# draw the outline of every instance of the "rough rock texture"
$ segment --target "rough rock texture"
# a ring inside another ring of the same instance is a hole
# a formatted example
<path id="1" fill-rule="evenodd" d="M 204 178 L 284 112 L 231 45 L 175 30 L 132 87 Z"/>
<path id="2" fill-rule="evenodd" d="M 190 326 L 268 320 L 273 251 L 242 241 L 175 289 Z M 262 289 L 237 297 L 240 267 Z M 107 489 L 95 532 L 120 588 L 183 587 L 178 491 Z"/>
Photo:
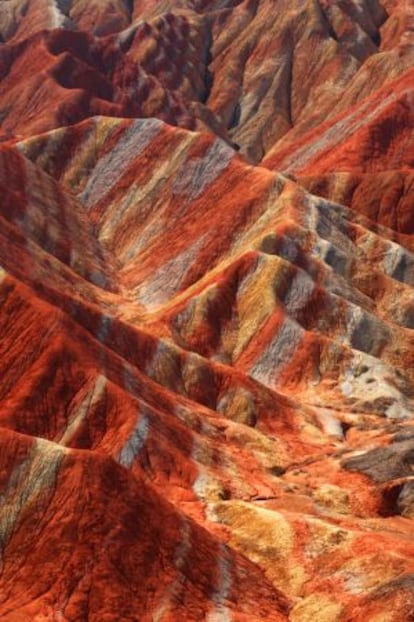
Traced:
<path id="1" fill-rule="evenodd" d="M 262 622 L 406 622 L 413 619 L 414 603 L 414 170 L 414 8 L 408 0 L 130 0 L 2 0 L 0 8 L 0 618 L 12 622 L 116 622 Z"/>

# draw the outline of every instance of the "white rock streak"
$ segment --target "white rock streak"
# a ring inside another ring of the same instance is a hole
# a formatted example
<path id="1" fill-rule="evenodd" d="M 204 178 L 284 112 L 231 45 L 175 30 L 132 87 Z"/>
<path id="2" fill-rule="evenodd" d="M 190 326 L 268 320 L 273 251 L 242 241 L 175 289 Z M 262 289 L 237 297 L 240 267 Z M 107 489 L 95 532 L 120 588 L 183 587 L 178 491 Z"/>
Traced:
<path id="1" fill-rule="evenodd" d="M 103 156 L 98 162 L 89 179 L 87 184 L 80 197 L 83 203 L 89 207 L 91 207 L 97 203 L 103 196 L 109 192 L 131 165 L 131 162 L 138 157 L 161 130 L 163 123 L 155 119 L 140 119 L 133 122 L 110 152 Z"/>
<path id="2" fill-rule="evenodd" d="M 138 417 L 137 423 L 130 436 L 124 445 L 119 455 L 118 462 L 123 466 L 127 468 L 131 468 L 134 461 L 146 442 L 150 426 L 149 417 L 145 414 L 143 414 Z"/>
<path id="3" fill-rule="evenodd" d="M 389 242 L 387 250 L 384 254 L 382 262 L 382 268 L 386 274 L 397 280 L 408 284 L 409 285 L 414 285 L 414 255 L 394 242 Z"/>
<path id="4" fill-rule="evenodd" d="M 50 24 L 50 28 L 60 28 L 64 27 L 66 20 L 64 15 L 60 12 L 59 7 L 59 3 L 52 0 L 49 5 Z"/>
<path id="5" fill-rule="evenodd" d="M 326 150 L 335 148 L 339 143 L 343 143 L 360 129 L 362 125 L 366 126 L 378 116 L 391 102 L 395 101 L 395 95 L 392 93 L 379 101 L 378 105 L 373 107 L 371 99 L 367 104 L 362 104 L 351 114 L 335 123 L 310 144 L 306 144 L 284 160 L 279 166 L 279 170 L 288 170 L 292 171 L 299 170 L 307 165 L 309 161 L 315 158 Z"/>
<path id="6" fill-rule="evenodd" d="M 284 300 L 284 304 L 288 313 L 294 317 L 302 309 L 303 309 L 309 300 L 315 288 L 315 283 L 306 273 L 299 271 L 292 279 L 289 290 Z"/>
<path id="7" fill-rule="evenodd" d="M 6 487 L 1 496 L 0 511 L 0 552 L 3 551 L 14 530 L 19 519 L 26 506 L 31 505 L 44 488 L 52 488 L 55 484 L 58 469 L 66 450 L 61 446 L 37 437 L 26 460 L 15 468 L 10 477 Z"/>
<path id="8" fill-rule="evenodd" d="M 229 549 L 222 543 L 220 543 L 218 561 L 218 575 L 219 577 L 216 591 L 212 594 L 213 610 L 206 616 L 206 622 L 231 622 L 232 618 L 231 611 L 225 604 L 230 594 L 232 583 L 232 559 Z"/>
<path id="9" fill-rule="evenodd" d="M 228 146 L 221 139 L 217 138 L 202 158 L 194 158 L 193 160 L 187 161 L 179 171 L 173 189 L 173 193 L 186 197 L 191 200 L 195 200 L 203 193 L 206 188 L 214 182 L 217 178 L 227 167 L 235 155 L 235 151 Z"/>
<path id="10" fill-rule="evenodd" d="M 80 405 L 71 416 L 66 429 L 59 442 L 61 445 L 68 445 L 73 436 L 81 424 L 87 416 L 90 409 L 100 401 L 104 393 L 107 382 L 107 378 L 103 375 L 99 375 L 96 380 L 92 389 L 86 396 Z"/>
<path id="11" fill-rule="evenodd" d="M 140 287 L 137 296 L 137 301 L 146 306 L 149 310 L 153 310 L 176 294 L 184 280 L 189 268 L 194 262 L 198 252 L 203 247 L 205 236 L 203 236 L 191 245 L 165 263 L 153 272 L 150 279 Z"/>
<path id="12" fill-rule="evenodd" d="M 335 415 L 330 409 L 324 408 L 314 408 L 317 417 L 323 428 L 325 434 L 336 437 L 342 440 L 344 437 L 343 430 L 340 422 Z"/>
<path id="13" fill-rule="evenodd" d="M 275 387 L 277 376 L 277 371 L 290 361 L 303 338 L 304 330 L 294 321 L 286 316 L 278 332 L 263 352 L 256 361 L 250 371 L 252 377 L 270 388 Z"/>
<path id="14" fill-rule="evenodd" d="M 187 518 L 183 516 L 180 531 L 180 541 L 175 551 L 174 560 L 174 566 L 177 572 L 177 576 L 167 589 L 153 615 L 153 622 L 162 622 L 163 618 L 174 606 L 176 601 L 184 591 L 184 587 L 183 583 L 185 577 L 184 570 L 188 554 L 191 549 L 191 526 Z"/>

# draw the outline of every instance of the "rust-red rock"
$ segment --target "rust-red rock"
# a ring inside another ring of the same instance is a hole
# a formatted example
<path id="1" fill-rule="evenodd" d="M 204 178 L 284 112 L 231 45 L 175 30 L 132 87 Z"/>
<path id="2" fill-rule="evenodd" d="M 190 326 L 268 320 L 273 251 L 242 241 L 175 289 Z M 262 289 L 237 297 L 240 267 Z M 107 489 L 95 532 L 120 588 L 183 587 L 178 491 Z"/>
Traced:
<path id="1" fill-rule="evenodd" d="M 413 469 L 414 459 L 414 225 L 413 6 L 405 0 L 300 0 L 152 1 L 15 0 L 0 3 L 0 488 L 0 616 L 9 621 L 258 622 L 262 620 L 407 622 L 414 611 Z"/>

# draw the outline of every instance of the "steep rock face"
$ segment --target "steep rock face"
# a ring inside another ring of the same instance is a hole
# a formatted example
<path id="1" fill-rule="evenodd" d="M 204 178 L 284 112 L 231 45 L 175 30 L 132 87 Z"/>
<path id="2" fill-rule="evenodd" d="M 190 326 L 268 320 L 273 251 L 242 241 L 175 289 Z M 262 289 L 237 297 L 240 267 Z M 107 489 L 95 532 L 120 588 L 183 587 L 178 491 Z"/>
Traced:
<path id="1" fill-rule="evenodd" d="M 9 621 L 49 620 L 212 621 L 410 621 L 414 605 L 413 479 L 414 345 L 413 130 L 412 10 L 409 2 L 198 1 L 62 2 L 9 0 L 0 6 L 0 139 L 0 378 L 0 615 Z"/>

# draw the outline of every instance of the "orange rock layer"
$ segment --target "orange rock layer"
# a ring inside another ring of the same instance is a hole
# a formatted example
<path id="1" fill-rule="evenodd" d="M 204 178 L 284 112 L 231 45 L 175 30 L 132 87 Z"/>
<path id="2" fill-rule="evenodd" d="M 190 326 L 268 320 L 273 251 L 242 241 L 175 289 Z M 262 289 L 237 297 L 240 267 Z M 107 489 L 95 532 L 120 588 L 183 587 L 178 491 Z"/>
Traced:
<path id="1" fill-rule="evenodd" d="M 122 1 L 11 0 L 0 4 L 0 618 L 12 622 L 174 622 L 178 620 L 217 622 L 408 622 L 414 614 L 414 307 L 413 110 L 414 10 L 407 0 L 334 0 Z"/>

